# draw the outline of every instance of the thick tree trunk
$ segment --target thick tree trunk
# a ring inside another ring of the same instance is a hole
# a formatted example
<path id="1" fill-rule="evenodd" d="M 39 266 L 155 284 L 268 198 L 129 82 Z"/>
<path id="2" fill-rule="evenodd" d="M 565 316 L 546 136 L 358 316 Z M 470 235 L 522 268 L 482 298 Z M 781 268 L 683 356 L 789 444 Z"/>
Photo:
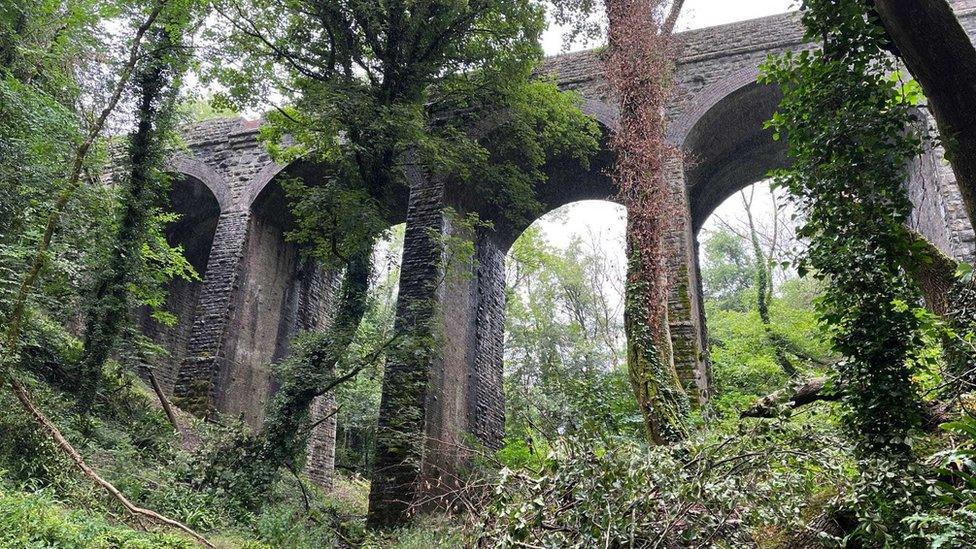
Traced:
<path id="1" fill-rule="evenodd" d="M 655 444 L 668 444 L 680 441 L 687 436 L 687 418 L 690 412 L 690 404 L 675 367 L 666 304 L 661 305 L 660 310 L 665 318 L 650 319 L 646 293 L 651 289 L 628 273 L 628 280 L 625 310 L 625 330 L 627 338 L 627 361 L 630 378 L 638 405 L 644 416 L 648 439 Z M 628 264 L 628 271 L 640 273 L 644 269 L 638 257 L 632 257 Z"/>
<path id="2" fill-rule="evenodd" d="M 906 271 L 911 275 L 921 290 L 928 308 L 942 319 L 951 331 L 942 337 L 943 354 L 946 364 L 944 386 L 941 396 L 946 398 L 976 389 L 976 350 L 968 339 L 968 335 L 976 332 L 976 286 L 972 281 L 965 283 L 956 276 L 957 262 L 943 253 L 924 237 L 916 233 L 911 233 L 915 253 L 911 264 L 905 266 Z"/>
<path id="3" fill-rule="evenodd" d="M 911 73 L 921 85 L 928 99 L 930 109 L 936 120 L 971 223 L 976 219 L 976 51 L 949 4 L 944 0 L 911 1 L 897 0 L 873 0 L 874 6 L 899 55 Z"/>

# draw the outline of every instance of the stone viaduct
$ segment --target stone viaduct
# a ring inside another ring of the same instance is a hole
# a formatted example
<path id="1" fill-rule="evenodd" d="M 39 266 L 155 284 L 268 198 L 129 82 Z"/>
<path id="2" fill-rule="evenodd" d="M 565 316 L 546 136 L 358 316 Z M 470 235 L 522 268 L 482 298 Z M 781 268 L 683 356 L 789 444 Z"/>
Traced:
<path id="1" fill-rule="evenodd" d="M 200 415 L 216 412 L 240 417 L 257 427 L 275 383 L 267 365 L 287 355 L 289 338 L 300 330 L 326 328 L 340 275 L 303 261 L 296 246 L 283 238 L 292 221 L 280 183 L 283 176 L 316 177 L 316 167 L 299 162 L 283 167 L 272 162 L 256 139 L 257 123 L 238 119 L 219 119 L 191 126 L 185 130 L 186 150 L 168 161 L 173 175 L 172 207 L 183 216 L 167 234 L 173 244 L 182 244 L 203 281 L 173 283 L 168 305 L 180 322 L 170 329 L 144 318 L 144 330 L 172 352 L 159 371 L 164 385 L 186 408 Z M 385 374 L 379 431 L 403 424 L 399 403 L 412 401 L 422 413 L 411 425 L 420 447 L 411 450 L 380 445 L 370 506 L 377 522 L 397 521 L 417 494 L 449 482 L 468 460 L 471 439 L 492 449 L 499 446 L 503 432 L 504 263 L 507 250 L 524 228 L 498 222 L 495 228 L 460 235 L 444 210 L 477 211 L 462 189 L 415 173 L 391 224 L 407 222 L 397 313 L 397 330 L 429 332 L 438 348 L 420 358 L 389 360 Z M 689 392 L 700 402 L 709 398 L 710 380 L 697 253 L 697 232 L 711 212 L 729 196 L 786 163 L 785 146 L 762 128 L 781 98 L 776 88 L 757 84 L 758 65 L 769 55 L 805 47 L 798 16 L 788 14 L 681 33 L 683 48 L 677 71 L 678 93 L 669 108 L 669 140 L 686 154 L 668 173 L 680 213 L 672 239 L 670 318 L 678 369 Z M 913 163 L 907 183 L 916 208 L 911 222 L 946 253 L 970 260 L 975 242 L 951 173 L 937 147 Z M 576 91 L 583 97 L 583 109 L 609 131 L 616 125 L 616 111 L 608 97 L 598 52 L 588 51 L 547 58 L 541 70 L 554 76 L 562 88 Z M 564 161 L 550 168 L 550 181 L 538 190 L 547 211 L 579 200 L 612 200 L 614 192 L 606 172 L 613 158 L 604 149 L 586 170 Z M 309 447 L 309 474 L 320 483 L 329 484 L 334 456 L 335 420 L 320 424 Z M 475 260 L 466 266 L 470 276 L 442 276 L 444 247 L 428 234 L 458 235 L 475 243 Z M 971 36 L 976 32 L 976 0 L 954 2 L 961 21 Z M 314 416 L 323 417 L 335 404 L 326 397 L 314 405 Z"/>

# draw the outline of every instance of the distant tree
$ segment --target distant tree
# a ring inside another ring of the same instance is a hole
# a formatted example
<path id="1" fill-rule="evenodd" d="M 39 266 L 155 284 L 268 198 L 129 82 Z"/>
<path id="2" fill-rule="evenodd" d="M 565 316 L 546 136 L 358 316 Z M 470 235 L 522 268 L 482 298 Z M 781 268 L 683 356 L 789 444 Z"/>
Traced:
<path id="1" fill-rule="evenodd" d="M 541 444 L 556 437 L 581 432 L 604 435 L 621 434 L 642 439 L 643 421 L 629 383 L 624 360 L 626 351 L 622 318 L 624 265 L 614 264 L 601 248 L 602 241 L 595 235 L 587 240 L 576 238 L 563 249 L 548 243 L 538 228 L 530 226 L 513 245 L 508 263 L 506 309 L 506 430 L 510 443 Z"/>
<path id="2" fill-rule="evenodd" d="M 727 229 L 719 229 L 709 232 L 701 247 L 703 259 L 701 269 L 702 282 L 705 299 L 715 302 L 721 309 L 740 310 L 750 307 L 743 298 L 743 293 L 753 288 L 755 280 L 754 271 L 755 267 L 754 262 L 747 252 L 742 240 L 739 236 Z"/>

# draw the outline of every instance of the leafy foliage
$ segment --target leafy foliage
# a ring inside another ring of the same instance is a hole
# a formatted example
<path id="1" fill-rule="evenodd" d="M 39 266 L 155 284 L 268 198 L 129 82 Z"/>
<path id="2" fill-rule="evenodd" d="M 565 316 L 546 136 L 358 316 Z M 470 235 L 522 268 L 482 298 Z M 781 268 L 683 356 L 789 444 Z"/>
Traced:
<path id="1" fill-rule="evenodd" d="M 588 242 L 577 238 L 561 249 L 548 243 L 538 227 L 532 226 L 521 235 L 510 252 L 506 309 L 506 430 L 508 442 L 501 458 L 505 463 L 530 459 L 526 454 L 545 456 L 546 441 L 585 430 L 598 430 L 640 439 L 643 422 L 632 393 L 623 361 L 622 290 L 623 266 L 615 264 L 600 248 L 605 245 L 595 234 Z"/>
<path id="2" fill-rule="evenodd" d="M 0 538 L 8 547 L 56 547 L 68 549 L 123 547 L 135 549 L 191 549 L 195 544 L 177 536 L 154 533 L 142 533 L 129 528 L 110 525 L 104 519 L 94 518 L 84 511 L 68 511 L 60 507 L 51 494 L 42 491 L 30 494 L 19 492 L 9 492 L 0 486 Z"/>
<path id="3" fill-rule="evenodd" d="M 970 547 L 976 544 L 976 419 L 967 413 L 961 419 L 942 425 L 943 430 L 955 439 L 950 447 L 934 456 L 939 462 L 938 474 L 940 478 L 931 489 L 936 504 L 932 508 L 906 518 L 913 531 L 910 539 L 923 540 L 932 548 L 954 548 Z"/>
<path id="4" fill-rule="evenodd" d="M 784 541 L 848 482 L 845 467 L 849 462 L 834 432 L 816 426 L 784 423 L 716 438 L 696 438 L 682 445 L 648 448 L 639 444 L 588 436 L 565 439 L 546 456 L 541 470 L 504 470 L 486 521 L 482 541 L 496 547 L 544 546 L 573 547 L 624 547 L 753 546 L 761 536 L 767 544 L 776 539 Z"/>
<path id="5" fill-rule="evenodd" d="M 777 57 L 764 66 L 766 82 L 777 83 L 784 89 L 784 99 L 769 125 L 779 135 L 787 135 L 793 167 L 775 174 L 777 183 L 787 188 L 806 221 L 799 234 L 811 242 L 801 266 L 825 282 L 824 297 L 819 303 L 821 316 L 829 328 L 833 347 L 847 359 L 839 365 L 839 378 L 850 387 L 844 400 L 850 405 L 849 424 L 865 453 L 907 454 L 906 436 L 917 421 L 918 397 L 912 383 L 908 360 L 919 345 L 916 315 L 896 304 L 917 302 L 917 291 L 902 269 L 909 245 L 904 224 L 912 208 L 902 182 L 908 161 L 920 151 L 920 138 L 909 130 L 914 103 L 900 91 L 897 81 L 889 77 L 895 66 L 885 50 L 887 39 L 882 28 L 866 18 L 862 3 L 811 0 L 803 3 L 803 20 L 809 38 L 823 40 L 822 49 Z"/>
<path id="6" fill-rule="evenodd" d="M 837 366 L 837 380 L 844 386 L 845 422 L 860 452 L 862 473 L 852 502 L 860 520 L 858 533 L 878 544 L 901 538 L 900 520 L 919 506 L 925 483 L 914 473 L 910 437 L 919 420 L 919 396 L 912 377 L 917 351 L 924 348 L 918 317 L 908 304 L 918 303 L 918 290 L 902 267 L 910 263 L 911 244 L 905 225 L 912 208 L 903 183 L 908 161 L 920 152 L 920 137 L 911 130 L 915 96 L 903 90 L 894 74 L 897 66 L 886 50 L 888 38 L 860 1 L 808 0 L 802 3 L 802 17 L 808 39 L 821 41 L 821 49 L 776 57 L 765 63 L 763 81 L 781 85 L 785 98 L 769 124 L 776 137 L 786 136 L 793 167 L 775 173 L 776 183 L 788 189 L 805 221 L 798 234 L 810 242 L 800 267 L 826 283 L 818 308 L 834 349 L 845 358 Z"/>

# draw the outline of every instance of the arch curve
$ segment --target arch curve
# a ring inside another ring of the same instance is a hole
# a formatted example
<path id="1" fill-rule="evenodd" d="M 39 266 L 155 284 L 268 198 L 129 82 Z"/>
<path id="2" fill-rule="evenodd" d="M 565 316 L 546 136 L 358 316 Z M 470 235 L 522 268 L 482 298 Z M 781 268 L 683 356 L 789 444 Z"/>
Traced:
<path id="1" fill-rule="evenodd" d="M 764 126 L 778 107 L 782 95 L 778 86 L 762 84 L 757 81 L 758 67 L 747 67 L 704 91 L 696 102 L 698 106 L 681 118 L 670 138 L 672 142 L 680 145 L 686 159 L 685 175 L 692 229 L 696 234 L 708 217 L 725 199 L 744 187 L 766 178 L 769 171 L 788 166 L 786 140 L 774 140 L 772 132 Z"/>
<path id="2" fill-rule="evenodd" d="M 667 141 L 674 145 L 683 147 L 685 141 L 694 126 L 704 117 L 707 112 L 732 93 L 748 85 L 757 83 L 760 72 L 759 67 L 751 64 L 700 90 L 689 102 L 692 107 L 681 114 L 674 123 L 670 125 L 667 134 Z"/>
<path id="3" fill-rule="evenodd" d="M 204 163 L 191 157 L 183 155 L 176 155 L 166 161 L 165 170 L 196 179 L 205 185 L 216 199 L 221 212 L 233 211 L 235 203 L 225 179 L 212 168 Z"/>
<path id="4" fill-rule="evenodd" d="M 596 120 L 604 129 L 615 130 L 619 127 L 619 111 L 617 107 L 599 99 L 589 98 L 584 97 L 580 105 L 580 110 L 585 114 Z"/>
<path id="5" fill-rule="evenodd" d="M 301 160 L 297 160 L 289 164 L 281 164 L 276 162 L 272 162 L 266 165 L 247 183 L 245 196 L 243 198 L 242 205 L 244 209 L 248 209 L 252 207 L 255 201 L 269 183 L 279 174 L 291 165 Z"/>

